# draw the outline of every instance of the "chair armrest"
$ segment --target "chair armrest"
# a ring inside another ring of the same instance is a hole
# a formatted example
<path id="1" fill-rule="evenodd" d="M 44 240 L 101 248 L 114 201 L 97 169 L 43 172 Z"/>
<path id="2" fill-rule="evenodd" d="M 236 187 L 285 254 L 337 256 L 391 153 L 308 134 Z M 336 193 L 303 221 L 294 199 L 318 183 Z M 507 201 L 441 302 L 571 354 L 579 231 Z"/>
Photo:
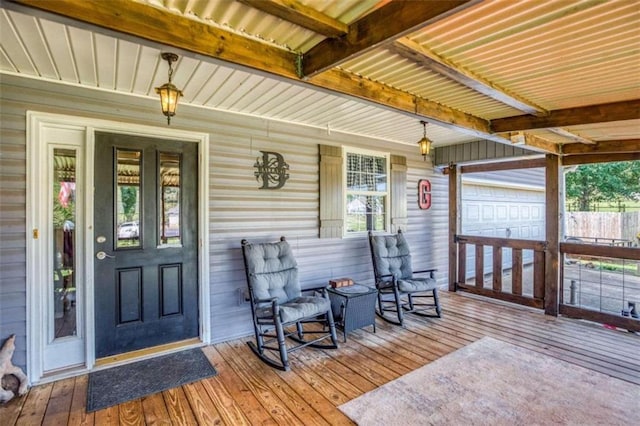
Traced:
<path id="1" fill-rule="evenodd" d="M 413 271 L 413 274 L 415 274 L 430 273 L 430 278 L 435 278 L 434 273 L 438 270 L 434 268 L 435 269 L 429 269 L 417 271 Z"/>
<path id="2" fill-rule="evenodd" d="M 277 303 L 277 298 L 273 297 L 274 298 L 264 299 L 259 299 L 255 300 L 255 303 L 258 304 L 266 303 L 273 304 L 274 302 Z"/>
<path id="3" fill-rule="evenodd" d="M 302 289 L 301 290 L 302 293 L 309 292 L 318 292 L 322 294 L 324 296 L 326 293 L 326 286 L 319 286 L 317 287 L 313 287 Z"/>
<path id="4" fill-rule="evenodd" d="M 273 318 L 274 321 L 278 321 L 279 317 L 279 313 L 280 309 L 278 301 L 276 297 L 266 299 L 258 299 L 254 300 L 255 305 L 252 305 L 252 309 L 255 309 L 255 306 L 263 304 L 271 304 L 271 316 L 255 317 L 261 319 L 269 318 Z"/>
<path id="5" fill-rule="evenodd" d="M 396 278 L 395 275 L 391 274 L 388 274 L 384 275 L 380 275 L 376 277 L 377 279 L 388 278 L 394 278 L 394 279 Z"/>

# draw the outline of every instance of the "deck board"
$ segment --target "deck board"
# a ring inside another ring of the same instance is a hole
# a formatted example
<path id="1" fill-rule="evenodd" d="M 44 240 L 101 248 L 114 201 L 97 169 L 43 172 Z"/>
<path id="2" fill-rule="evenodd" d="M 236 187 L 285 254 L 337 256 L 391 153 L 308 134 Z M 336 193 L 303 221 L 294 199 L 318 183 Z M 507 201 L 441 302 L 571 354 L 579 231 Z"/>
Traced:
<path id="1" fill-rule="evenodd" d="M 489 336 L 640 385 L 640 336 L 621 330 L 613 330 L 598 324 L 564 318 L 549 317 L 533 309 L 465 294 L 442 293 L 443 319 L 407 315 L 405 327 L 398 327 L 377 319 L 375 335 L 370 327 L 350 333 L 346 343 L 341 342 L 338 350 L 323 351 L 307 348 L 291 354 L 292 371 L 282 372 L 271 368 L 259 361 L 246 345 L 248 337 L 203 348 L 205 354 L 219 372 L 217 376 L 93 413 L 86 413 L 87 375 L 33 387 L 26 396 L 19 397 L 0 407 L 1 424 L 140 425 L 144 424 L 165 425 L 224 424 L 228 425 L 275 424 L 349 425 L 354 424 L 336 407 L 385 383 L 435 360 L 485 336 Z"/>
<path id="2" fill-rule="evenodd" d="M 173 424 L 187 425 L 191 426 L 197 424 L 195 417 L 187 399 L 183 387 L 178 387 L 162 392 L 166 407 L 169 414 L 169 418 Z"/>

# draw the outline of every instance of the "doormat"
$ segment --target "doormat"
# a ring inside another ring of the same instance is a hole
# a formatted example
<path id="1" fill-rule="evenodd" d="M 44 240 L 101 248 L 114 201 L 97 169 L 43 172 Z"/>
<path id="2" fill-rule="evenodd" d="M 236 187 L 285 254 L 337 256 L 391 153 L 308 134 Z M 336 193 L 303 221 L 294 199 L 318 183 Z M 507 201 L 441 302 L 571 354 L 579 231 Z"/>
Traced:
<path id="1" fill-rule="evenodd" d="M 218 374 L 199 347 L 175 353 L 95 372 L 89 374 L 87 394 L 87 413 L 122 403 L 213 376 Z"/>
<path id="2" fill-rule="evenodd" d="M 485 337 L 342 405 L 338 408 L 360 426 L 425 425 L 487 425 L 496 426 L 529 425 L 625 425 L 638 423 L 638 402 L 640 398 L 640 386 L 549 356 L 494 339 Z"/>

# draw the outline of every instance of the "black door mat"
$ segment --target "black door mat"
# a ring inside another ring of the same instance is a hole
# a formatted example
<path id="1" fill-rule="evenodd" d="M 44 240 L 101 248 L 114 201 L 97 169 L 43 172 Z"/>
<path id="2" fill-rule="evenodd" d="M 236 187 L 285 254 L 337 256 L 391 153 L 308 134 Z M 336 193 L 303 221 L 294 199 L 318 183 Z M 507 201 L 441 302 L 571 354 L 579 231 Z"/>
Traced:
<path id="1" fill-rule="evenodd" d="M 87 394 L 87 413 L 122 403 L 213 376 L 218 374 L 199 347 L 175 353 L 95 372 L 89 374 Z"/>

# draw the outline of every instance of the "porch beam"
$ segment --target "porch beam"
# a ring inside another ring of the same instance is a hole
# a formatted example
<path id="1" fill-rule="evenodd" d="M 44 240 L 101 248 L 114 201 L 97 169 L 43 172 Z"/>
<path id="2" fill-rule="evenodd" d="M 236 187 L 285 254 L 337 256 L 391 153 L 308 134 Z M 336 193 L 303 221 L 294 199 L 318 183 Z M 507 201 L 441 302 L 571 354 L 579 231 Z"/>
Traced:
<path id="1" fill-rule="evenodd" d="M 545 158 L 538 158 L 534 159 L 529 159 L 509 161 L 489 163 L 482 163 L 460 166 L 460 174 L 483 172 L 487 172 L 511 170 L 545 167 L 546 163 Z"/>
<path id="2" fill-rule="evenodd" d="M 498 133 L 530 130 L 535 129 L 552 128 L 618 121 L 631 120 L 640 118 L 640 99 L 634 99 L 634 100 L 572 108 L 550 111 L 548 115 L 543 117 L 538 117 L 526 115 L 503 118 L 491 120 L 491 126 L 494 132 Z"/>
<path id="3" fill-rule="evenodd" d="M 596 143 L 594 140 L 584 137 L 576 133 L 566 129 L 560 128 L 550 128 L 549 130 L 554 133 L 561 136 L 569 138 L 573 141 L 578 142 L 583 144 L 592 145 Z"/>
<path id="4" fill-rule="evenodd" d="M 540 115 L 546 115 L 548 112 L 541 107 L 515 94 L 511 93 L 505 88 L 503 88 L 440 56 L 428 49 L 408 38 L 404 37 L 389 45 L 389 49 L 393 52 L 422 66 L 429 69 L 492 99 L 519 110 L 527 114 Z"/>
<path id="5" fill-rule="evenodd" d="M 403 36 L 432 24 L 476 3 L 478 0 L 442 0 L 437 2 L 425 1 L 392 1 L 366 15 L 360 19 L 349 25 L 348 34 L 338 38 L 328 38 L 316 45 L 303 55 L 303 77 L 310 77 L 335 67 L 348 60 Z"/>
<path id="6" fill-rule="evenodd" d="M 545 255 L 544 292 L 544 304 L 545 314 L 554 316 L 558 316 L 559 293 L 559 245 L 560 183 L 560 157 L 548 153 L 545 159 L 546 161 L 545 186 L 545 218 L 546 240 L 547 243 Z"/>
<path id="7" fill-rule="evenodd" d="M 562 146 L 562 152 L 564 155 L 577 154 L 601 154 L 624 153 L 631 153 L 640 152 L 640 139 L 628 139 L 624 140 L 618 140 L 600 141 L 596 142 L 592 145 L 576 144 L 567 144 Z"/>
<path id="8" fill-rule="evenodd" d="M 362 99 L 405 113 L 417 118 L 423 118 L 432 123 L 473 136 L 494 141 L 500 143 L 510 143 L 500 135 L 491 134 L 489 121 L 411 94 L 371 80 L 338 68 L 318 74 L 306 81 L 316 86 Z"/>
<path id="9" fill-rule="evenodd" d="M 573 155 L 569 155 L 562 158 L 562 165 L 567 166 L 574 165 L 598 163 L 640 160 L 640 152 L 630 152 L 628 153 L 624 153 L 616 154 L 612 153 L 608 154 L 593 154 Z"/>
<path id="10" fill-rule="evenodd" d="M 561 150 L 558 144 L 528 132 L 520 131 L 516 132 L 509 132 L 498 134 L 501 136 L 510 140 L 513 145 L 524 146 L 528 149 L 539 152 L 546 153 L 560 154 Z"/>
<path id="11" fill-rule="evenodd" d="M 340 37 L 346 35 L 349 29 L 348 25 L 342 22 L 303 4 L 296 0 L 237 0 L 242 3 L 246 4 L 252 8 L 257 9 L 309 30 L 327 37 Z"/>

